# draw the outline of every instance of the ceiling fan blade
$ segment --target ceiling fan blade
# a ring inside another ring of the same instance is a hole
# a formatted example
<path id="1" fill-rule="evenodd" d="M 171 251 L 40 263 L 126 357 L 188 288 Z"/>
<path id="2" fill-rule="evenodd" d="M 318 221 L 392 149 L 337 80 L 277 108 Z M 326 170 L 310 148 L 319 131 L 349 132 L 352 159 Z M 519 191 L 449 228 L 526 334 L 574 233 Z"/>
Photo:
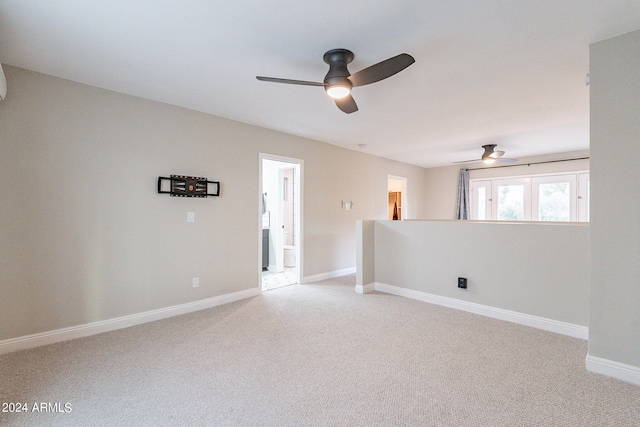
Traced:
<path id="1" fill-rule="evenodd" d="M 511 163 L 519 161 L 517 160 L 519 159 L 507 158 L 497 158 L 496 157 L 495 162 L 502 163 Z M 483 162 L 483 160 L 479 159 L 474 159 L 476 160 L 472 160 L 458 161 L 452 162 L 453 164 L 472 163 L 476 163 Z"/>
<path id="2" fill-rule="evenodd" d="M 481 160 L 475 159 L 473 160 L 457 161 L 451 163 L 455 164 L 470 163 L 480 162 L 479 161 Z"/>
<path id="3" fill-rule="evenodd" d="M 494 158 L 496 159 L 501 157 L 506 153 L 503 151 L 494 151 L 493 153 L 488 156 Z"/>
<path id="4" fill-rule="evenodd" d="M 358 111 L 358 107 L 355 101 L 351 95 L 348 95 L 342 98 L 334 99 L 336 104 L 339 109 L 348 114 Z"/>
<path id="5" fill-rule="evenodd" d="M 405 53 L 401 54 L 378 63 L 359 71 L 348 77 L 354 87 L 370 84 L 387 78 L 403 70 L 415 62 L 414 57 Z"/>
<path id="6" fill-rule="evenodd" d="M 261 81 L 280 83 L 288 84 L 303 85 L 314 86 L 318 86 L 322 87 L 326 85 L 320 82 L 316 82 L 297 80 L 277 78 L 268 77 L 260 76 L 256 76 L 257 79 Z"/>

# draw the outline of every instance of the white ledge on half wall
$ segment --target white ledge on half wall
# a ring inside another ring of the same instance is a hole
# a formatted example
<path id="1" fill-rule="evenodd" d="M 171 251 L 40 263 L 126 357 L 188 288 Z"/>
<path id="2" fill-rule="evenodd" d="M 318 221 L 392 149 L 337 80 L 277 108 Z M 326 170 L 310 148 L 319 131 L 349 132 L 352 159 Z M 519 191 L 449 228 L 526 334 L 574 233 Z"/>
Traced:
<path id="1" fill-rule="evenodd" d="M 423 292 L 375 282 L 364 285 L 356 285 L 355 292 L 361 294 L 374 291 L 387 293 L 437 305 L 460 310 L 536 328 L 585 340 L 588 339 L 588 327 L 573 324 L 503 309 L 493 307 Z"/>

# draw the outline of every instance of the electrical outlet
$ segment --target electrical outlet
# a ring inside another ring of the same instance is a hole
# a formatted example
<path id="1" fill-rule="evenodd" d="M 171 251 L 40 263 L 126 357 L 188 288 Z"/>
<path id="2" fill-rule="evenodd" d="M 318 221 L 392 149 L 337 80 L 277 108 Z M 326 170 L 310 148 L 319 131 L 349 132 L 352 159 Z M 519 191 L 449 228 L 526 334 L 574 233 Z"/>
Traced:
<path id="1" fill-rule="evenodd" d="M 195 212 L 187 212 L 187 222 L 195 222 Z"/>
<path id="2" fill-rule="evenodd" d="M 192 279 L 192 284 L 193 288 L 198 288 L 199 286 L 199 277 L 198 279 L 197 277 Z"/>
<path id="3" fill-rule="evenodd" d="M 467 278 L 459 277 L 458 280 L 458 288 L 463 289 L 467 289 Z"/>

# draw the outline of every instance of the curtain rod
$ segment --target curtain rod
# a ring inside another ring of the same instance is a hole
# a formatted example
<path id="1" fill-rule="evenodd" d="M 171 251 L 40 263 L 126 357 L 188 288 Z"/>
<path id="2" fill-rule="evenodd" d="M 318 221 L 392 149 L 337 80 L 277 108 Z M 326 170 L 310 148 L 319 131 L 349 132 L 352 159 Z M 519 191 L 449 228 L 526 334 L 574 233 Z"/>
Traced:
<path id="1" fill-rule="evenodd" d="M 579 158 L 563 159 L 559 160 L 555 160 L 536 162 L 516 164 L 500 166 L 489 167 L 481 168 L 467 168 L 468 171 L 477 170 L 493 169 L 498 168 L 502 168 L 520 166 L 529 166 L 539 164 L 543 164 L 561 162 L 581 160 L 589 159 L 591 157 L 581 157 Z"/>

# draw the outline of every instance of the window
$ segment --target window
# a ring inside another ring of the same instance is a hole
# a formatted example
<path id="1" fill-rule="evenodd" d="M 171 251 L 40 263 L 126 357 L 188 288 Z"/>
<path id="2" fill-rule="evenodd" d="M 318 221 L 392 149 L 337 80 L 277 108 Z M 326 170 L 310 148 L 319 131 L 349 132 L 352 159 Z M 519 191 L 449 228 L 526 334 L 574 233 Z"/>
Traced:
<path id="1" fill-rule="evenodd" d="M 490 194 L 491 194 L 491 180 L 479 180 L 477 181 L 470 181 L 470 191 L 471 219 L 484 220 L 488 220 L 492 219 L 492 206 Z"/>
<path id="2" fill-rule="evenodd" d="M 561 175 L 538 177 L 532 178 L 532 188 L 534 193 L 533 204 L 537 207 L 533 213 L 533 220 L 540 221 L 577 221 L 577 192 L 576 194 L 577 177 L 574 173 L 570 175 Z"/>
<path id="3" fill-rule="evenodd" d="M 579 172 L 550 175 L 535 175 L 531 176 L 493 179 L 471 180 L 470 185 L 471 219 L 480 220 L 526 221 L 557 221 L 562 222 L 589 221 L 589 172 Z"/>
<path id="4" fill-rule="evenodd" d="M 522 221 L 531 219 L 530 198 L 530 187 L 527 179 L 501 179 L 499 180 L 493 180 L 493 192 L 496 196 L 496 219 L 508 221 Z"/>

